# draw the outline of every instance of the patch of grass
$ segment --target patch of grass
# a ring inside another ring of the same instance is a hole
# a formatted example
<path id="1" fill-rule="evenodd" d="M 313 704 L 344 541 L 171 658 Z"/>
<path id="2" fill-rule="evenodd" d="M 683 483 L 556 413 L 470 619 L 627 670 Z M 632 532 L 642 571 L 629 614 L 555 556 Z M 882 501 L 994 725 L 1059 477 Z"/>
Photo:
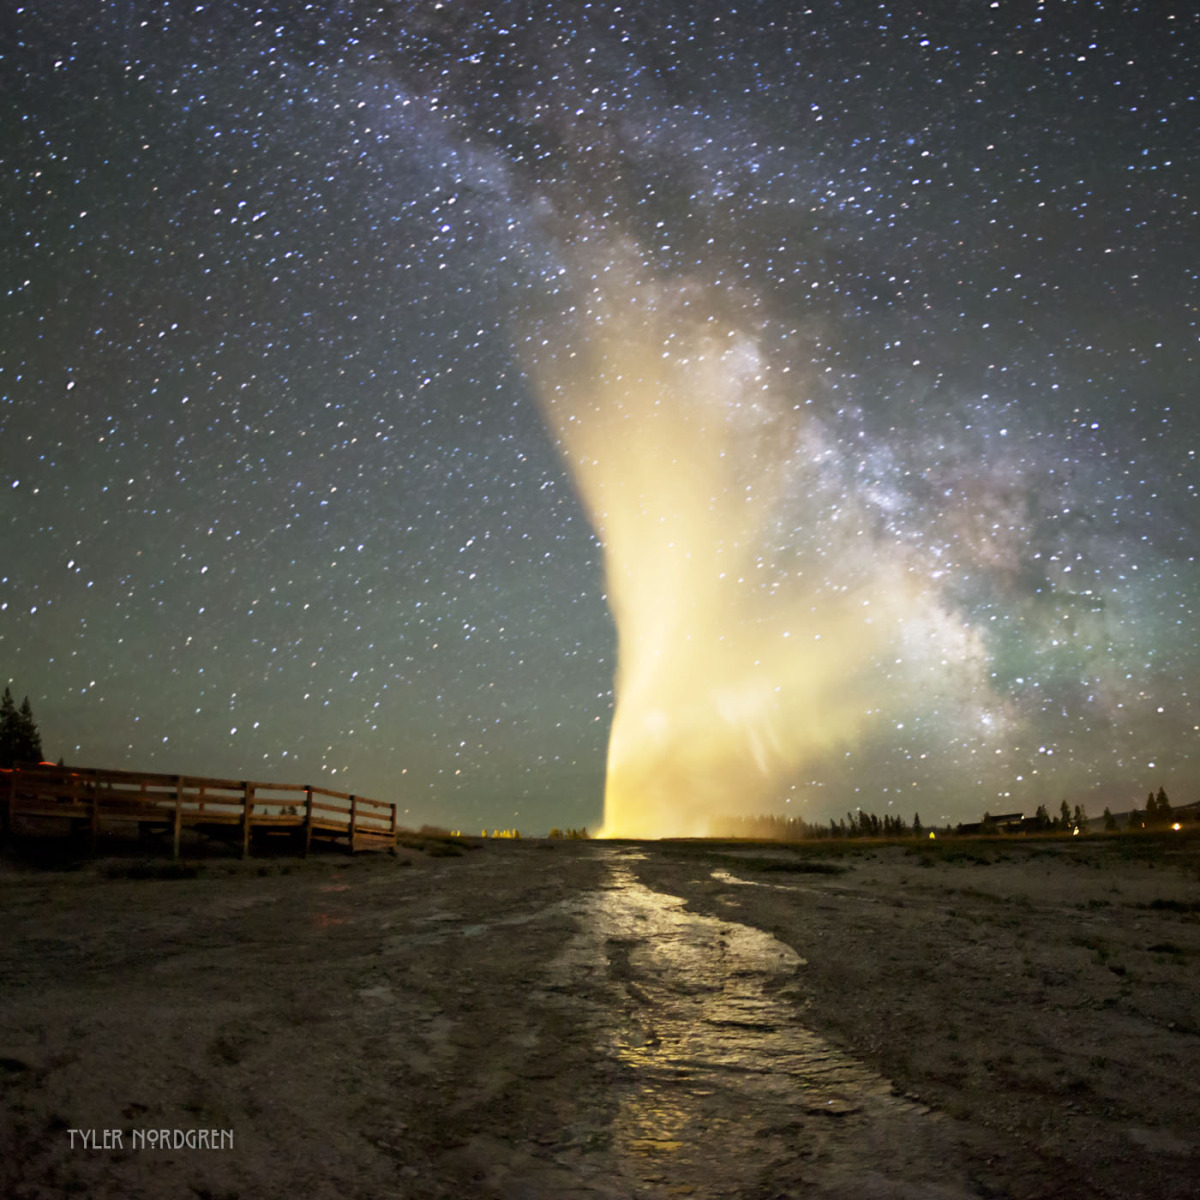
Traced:
<path id="1" fill-rule="evenodd" d="M 826 859 L 844 859 L 849 854 L 861 854 L 860 848 L 848 848 L 846 843 L 786 843 L 749 840 L 714 840 L 698 839 L 665 839 L 658 844 L 658 853 L 676 859 L 683 859 L 746 870 L 834 875 L 851 869 Z M 780 850 L 785 848 L 792 858 L 732 852 L 750 850 Z M 631 843 L 629 852 L 638 852 L 639 843 Z"/>
<path id="2" fill-rule="evenodd" d="M 397 834 L 396 847 L 421 851 L 436 856 L 448 856 L 461 854 L 468 850 L 476 849 L 477 845 L 468 841 L 459 835 L 427 826 L 416 832 L 408 831 Z M 451 847 L 449 851 L 441 852 L 430 849 L 436 845 Z"/>
<path id="3" fill-rule="evenodd" d="M 1200 912 L 1200 901 L 1194 902 L 1189 902 L 1160 898 L 1156 898 L 1148 903 L 1148 907 L 1153 910 L 1168 911 L 1180 913 L 1193 913 Z"/>
<path id="4" fill-rule="evenodd" d="M 909 856 L 915 855 L 919 857 L 921 866 L 928 866 L 940 863 L 963 863 L 977 865 L 992 865 L 997 859 L 996 853 L 991 846 L 981 842 L 965 841 L 958 839 L 940 841 L 932 840 L 922 841 L 916 845 L 908 847 L 905 852 Z"/>
<path id="5" fill-rule="evenodd" d="M 807 874 L 835 875 L 844 873 L 846 868 L 835 863 L 805 859 L 786 860 L 769 858 L 746 858 L 727 856 L 738 866 L 756 871 Z"/>
<path id="6" fill-rule="evenodd" d="M 447 840 L 432 839 L 425 842 L 421 847 L 423 853 L 430 857 L 459 857 L 465 854 L 464 848 L 455 842 Z"/>
<path id="7" fill-rule="evenodd" d="M 944 853 L 944 862 L 961 862 L 979 865 L 992 865 L 994 860 L 985 852 L 965 848 L 960 850 L 955 848 Z"/>

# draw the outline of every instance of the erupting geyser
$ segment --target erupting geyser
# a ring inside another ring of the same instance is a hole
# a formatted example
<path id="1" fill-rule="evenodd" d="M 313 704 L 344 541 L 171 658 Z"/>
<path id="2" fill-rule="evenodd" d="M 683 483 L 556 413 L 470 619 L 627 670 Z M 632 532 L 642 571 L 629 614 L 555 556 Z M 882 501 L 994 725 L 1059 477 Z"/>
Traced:
<path id="1" fill-rule="evenodd" d="M 617 259 L 591 277 L 600 281 L 560 322 L 540 328 L 529 364 L 546 412 L 605 549 L 608 597 L 618 633 L 615 709 L 608 754 L 604 836 L 703 835 L 712 816 L 772 808 L 806 756 L 821 753 L 853 733 L 865 714 L 863 672 L 895 630 L 896 605 L 911 588 L 901 570 L 881 559 L 846 500 L 838 458 L 807 404 L 811 382 L 767 358 L 760 339 L 714 290 L 688 284 L 646 284 Z"/>

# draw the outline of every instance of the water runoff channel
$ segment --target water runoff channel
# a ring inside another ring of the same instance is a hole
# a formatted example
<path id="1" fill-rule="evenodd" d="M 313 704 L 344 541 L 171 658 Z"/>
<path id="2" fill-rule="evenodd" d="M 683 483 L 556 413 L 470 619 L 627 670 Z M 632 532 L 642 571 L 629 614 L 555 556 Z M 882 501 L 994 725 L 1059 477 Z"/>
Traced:
<path id="1" fill-rule="evenodd" d="M 888 1081 L 813 1033 L 801 1023 L 804 959 L 770 934 L 741 923 L 690 912 L 682 899 L 650 889 L 638 880 L 632 866 L 642 854 L 604 850 L 606 878 L 598 889 L 568 902 L 577 929 L 550 963 L 540 989 L 544 1002 L 567 1006 L 609 1064 L 606 1081 L 593 1097 L 580 1096 L 583 1122 L 606 1131 L 571 1164 L 584 1188 L 599 1195 L 656 1198 L 662 1196 L 956 1200 L 977 1195 L 957 1159 L 953 1123 L 897 1094 Z M 720 871 L 728 883 L 749 883 Z"/>

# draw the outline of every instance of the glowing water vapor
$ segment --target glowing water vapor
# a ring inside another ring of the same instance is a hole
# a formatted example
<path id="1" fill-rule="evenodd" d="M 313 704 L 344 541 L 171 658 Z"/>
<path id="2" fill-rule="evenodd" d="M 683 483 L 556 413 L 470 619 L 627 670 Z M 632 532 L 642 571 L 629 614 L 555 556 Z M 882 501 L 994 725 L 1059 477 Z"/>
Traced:
<path id="1" fill-rule="evenodd" d="M 608 836 L 703 835 L 713 815 L 764 808 L 781 795 L 800 761 L 851 736 L 866 712 L 860 672 L 896 631 L 894 620 L 912 589 L 901 569 L 882 566 L 847 508 L 842 486 L 822 481 L 832 453 L 817 422 L 804 416 L 804 382 L 770 369 L 754 337 L 720 316 L 703 288 L 645 286 L 609 264 L 603 284 L 572 310 L 563 328 L 544 329 L 530 366 L 545 408 L 604 547 L 609 599 L 618 634 L 615 709 L 608 754 L 604 833 Z M 792 536 L 797 520 L 808 523 L 803 540 Z"/>

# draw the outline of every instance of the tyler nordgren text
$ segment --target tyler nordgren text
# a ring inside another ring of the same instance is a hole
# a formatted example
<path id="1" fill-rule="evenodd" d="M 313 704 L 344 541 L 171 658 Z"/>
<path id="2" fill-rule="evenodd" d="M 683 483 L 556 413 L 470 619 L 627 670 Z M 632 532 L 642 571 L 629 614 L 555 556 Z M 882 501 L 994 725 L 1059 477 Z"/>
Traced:
<path id="1" fill-rule="evenodd" d="M 99 1150 L 179 1149 L 230 1150 L 234 1149 L 234 1134 L 232 1130 L 205 1129 L 137 1129 L 126 1131 L 119 1129 L 84 1130 L 71 1128 L 67 1130 L 72 1149 Z"/>

